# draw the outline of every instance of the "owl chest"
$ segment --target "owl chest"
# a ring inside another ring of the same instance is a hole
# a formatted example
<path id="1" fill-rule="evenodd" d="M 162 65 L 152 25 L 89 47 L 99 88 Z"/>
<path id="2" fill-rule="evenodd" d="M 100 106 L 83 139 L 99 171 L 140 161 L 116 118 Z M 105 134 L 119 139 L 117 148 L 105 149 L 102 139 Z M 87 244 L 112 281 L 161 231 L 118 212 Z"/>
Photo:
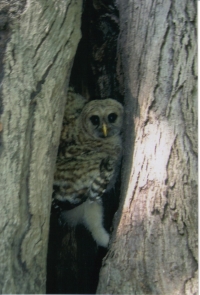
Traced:
<path id="1" fill-rule="evenodd" d="M 61 180 L 65 182 L 69 186 L 74 187 L 74 189 L 78 189 L 82 187 L 89 187 L 91 183 L 100 173 L 101 165 L 102 161 L 108 158 L 108 153 L 100 151 L 90 152 L 92 151 L 85 151 L 77 155 L 74 155 L 70 157 L 66 158 L 57 165 L 57 170 L 55 174 L 55 180 Z M 113 162 L 116 158 L 110 155 L 111 156 Z"/>
<path id="2" fill-rule="evenodd" d="M 67 161 L 65 166 L 66 168 L 66 176 L 69 178 L 73 178 L 74 183 L 78 184 L 82 184 L 83 181 L 86 185 L 89 183 L 99 174 L 100 169 L 100 165 L 103 159 L 107 157 L 107 154 L 103 153 L 95 153 L 87 152 L 89 153 L 84 153 L 75 157 L 71 158 L 71 160 Z"/>

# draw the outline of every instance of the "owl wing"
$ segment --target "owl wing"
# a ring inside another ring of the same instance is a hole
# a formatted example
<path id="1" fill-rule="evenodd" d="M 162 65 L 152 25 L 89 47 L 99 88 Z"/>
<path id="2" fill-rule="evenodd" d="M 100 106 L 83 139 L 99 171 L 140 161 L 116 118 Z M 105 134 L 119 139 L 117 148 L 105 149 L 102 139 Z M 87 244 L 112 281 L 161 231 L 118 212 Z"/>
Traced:
<path id="1" fill-rule="evenodd" d="M 100 198 L 104 193 L 106 190 L 108 186 L 108 185 L 114 176 L 114 173 L 116 164 L 116 160 L 108 156 L 101 161 L 99 168 L 99 175 L 92 181 L 91 185 L 88 190 L 88 198 L 92 201 L 93 201 Z"/>
<path id="2" fill-rule="evenodd" d="M 93 166 L 89 170 L 87 161 L 88 162 L 87 158 L 93 157 L 88 153 L 87 157 L 83 157 L 83 161 L 81 161 L 81 157 L 72 159 L 59 158 L 57 162 L 57 169 L 55 174 L 53 200 L 53 207 L 58 213 L 64 210 L 68 210 L 72 209 L 86 201 L 87 197 L 92 201 L 99 200 L 106 190 L 110 182 L 114 175 L 115 168 L 115 164 L 116 160 L 109 156 L 104 158 L 100 161 L 93 163 Z M 70 169 L 75 167 L 76 165 L 76 170 L 69 174 Z M 87 173 L 84 173 L 82 167 L 87 167 Z M 71 179 L 73 173 L 76 178 Z"/>
<path id="3" fill-rule="evenodd" d="M 77 121 L 83 108 L 87 102 L 88 100 L 79 94 L 75 93 L 73 89 L 73 88 L 70 87 L 67 94 L 67 103 L 66 103 L 64 115 L 62 128 L 61 132 L 59 148 L 58 153 L 58 155 L 64 155 L 65 149 L 72 145 L 75 145 L 76 140 L 75 137 L 77 125 Z"/>

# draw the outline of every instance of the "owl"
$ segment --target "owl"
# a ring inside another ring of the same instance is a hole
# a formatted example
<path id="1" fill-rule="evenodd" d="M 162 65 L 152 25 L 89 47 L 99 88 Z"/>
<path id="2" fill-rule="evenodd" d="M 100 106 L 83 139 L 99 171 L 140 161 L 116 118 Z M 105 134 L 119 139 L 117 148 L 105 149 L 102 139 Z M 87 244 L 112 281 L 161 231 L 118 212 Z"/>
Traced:
<path id="1" fill-rule="evenodd" d="M 74 227 L 80 223 L 84 224 L 86 228 L 90 231 L 97 244 L 107 248 L 109 241 L 109 235 L 103 225 L 103 208 L 101 198 L 103 194 L 114 186 L 115 181 L 119 168 L 122 152 L 122 144 L 121 135 L 123 120 L 123 106 L 115 100 L 110 98 L 99 100 L 88 101 L 80 95 L 75 93 L 70 89 L 68 96 L 61 137 L 54 178 L 54 205 L 61 206 L 66 209 L 61 212 L 61 218 L 62 222 Z"/>

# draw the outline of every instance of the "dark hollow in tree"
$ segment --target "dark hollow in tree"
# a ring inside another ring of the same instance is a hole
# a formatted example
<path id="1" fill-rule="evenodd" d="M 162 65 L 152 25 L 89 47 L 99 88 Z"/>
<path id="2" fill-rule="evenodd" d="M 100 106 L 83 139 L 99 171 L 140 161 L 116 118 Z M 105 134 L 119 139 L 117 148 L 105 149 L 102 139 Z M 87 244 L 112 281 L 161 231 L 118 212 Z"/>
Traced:
<path id="1" fill-rule="evenodd" d="M 119 85 L 119 78 L 117 74 L 117 43 L 119 31 L 118 16 L 118 11 L 113 1 L 105 1 L 98 7 L 94 5 L 93 1 L 84 1 L 83 5 L 82 24 L 82 36 L 75 56 L 70 79 L 70 84 L 76 92 L 90 99 L 95 99 L 111 97 L 123 103 L 122 85 Z M 58 224 L 58 215 L 53 209 L 51 213 L 47 274 L 47 293 L 72 293 L 84 294 L 95 293 L 98 284 L 99 272 L 102 262 L 107 250 L 102 247 L 98 247 L 87 229 L 83 225 L 78 225 L 75 230 L 65 226 L 63 227 Z M 118 180 L 114 188 L 103 196 L 104 210 L 104 222 L 106 230 L 110 233 L 113 217 L 118 208 L 120 189 L 120 174 Z"/>
<path id="2" fill-rule="evenodd" d="M 114 222 L 114 229 L 109 250 L 104 260 L 100 273 L 97 294 L 173 294 L 196 295 L 198 291 L 198 200 L 197 157 L 198 153 L 197 122 L 197 0 L 176 0 L 156 1 L 148 0 L 116 1 L 119 9 L 119 36 L 115 61 L 114 54 L 111 59 L 120 82 L 116 83 L 117 79 L 109 79 L 107 84 L 103 75 L 108 67 L 101 67 L 102 78 L 95 76 L 95 68 L 91 65 L 89 74 L 81 76 L 87 81 L 76 86 L 77 91 L 88 97 L 116 96 L 119 101 L 124 90 L 125 122 L 125 153 L 122 165 L 121 204 Z M 0 212 L 0 290 L 2 294 L 44 294 L 46 283 L 46 259 L 53 176 L 67 90 L 73 60 L 80 37 L 80 21 L 82 1 L 72 0 L 67 1 L 43 0 L 28 1 L 24 0 L 0 1 L 0 79 L 1 83 L 0 108 L 0 197 L 1 201 Z M 97 12 L 104 11 L 100 24 L 114 11 L 109 5 L 110 1 L 93 0 L 84 4 Z M 78 228 L 76 233 L 56 232 L 56 238 L 61 250 L 70 243 L 77 245 L 73 241 L 75 235 L 81 237 Z M 60 279 L 66 280 L 59 270 L 68 271 L 64 250 L 51 257 L 56 261 L 51 265 L 61 264 L 56 270 Z M 89 54 L 99 58 L 107 47 L 101 45 Z M 76 266 L 73 272 L 77 274 L 74 281 L 89 284 L 77 271 Z M 67 254 L 77 261 L 76 248 Z M 111 16 L 112 26 L 116 27 L 117 13 Z M 79 259 L 83 268 L 88 255 Z M 91 75 L 96 77 L 88 87 Z M 85 52 L 90 51 L 87 41 Z M 94 21 L 91 28 L 96 29 Z M 76 77 L 76 72 L 71 77 Z"/>

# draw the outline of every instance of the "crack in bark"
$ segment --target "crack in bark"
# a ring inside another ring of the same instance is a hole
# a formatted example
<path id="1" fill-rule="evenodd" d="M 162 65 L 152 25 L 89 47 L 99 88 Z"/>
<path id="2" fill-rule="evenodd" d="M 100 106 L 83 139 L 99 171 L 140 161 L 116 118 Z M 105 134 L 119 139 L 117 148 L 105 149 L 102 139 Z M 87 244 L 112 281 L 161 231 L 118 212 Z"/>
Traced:
<path id="1" fill-rule="evenodd" d="M 194 56 L 191 69 L 192 71 L 192 75 L 196 81 L 197 79 L 198 81 L 198 76 L 196 74 L 195 65 L 196 61 Z"/>
<path id="2" fill-rule="evenodd" d="M 188 9 L 189 9 L 188 6 L 185 6 L 184 9 L 185 15 L 188 22 L 193 23 L 195 22 L 195 20 L 197 13 L 194 13 L 193 18 L 192 20 L 189 14 Z M 196 6 L 197 4 L 195 0 L 191 0 L 189 1 L 193 3 L 193 7 L 194 7 L 193 11 L 196 12 Z"/>
<path id="3" fill-rule="evenodd" d="M 33 60 L 36 56 L 38 51 L 42 45 L 49 35 L 56 20 L 56 18 L 55 18 L 50 27 L 48 31 L 44 37 L 42 38 L 35 50 L 35 52 L 33 56 Z M 35 67 L 37 63 L 36 63 L 34 67 Z"/>
<path id="4" fill-rule="evenodd" d="M 62 23 L 61 24 L 59 30 L 61 30 L 63 26 L 67 16 L 69 6 L 70 6 L 72 1 L 69 1 L 69 2 L 65 10 L 65 12 Z"/>
<path id="5" fill-rule="evenodd" d="M 16 235 L 15 242 L 15 253 L 22 270 L 26 273 L 27 269 L 26 263 L 22 258 L 22 252 L 21 254 L 22 248 L 21 248 L 25 237 L 31 226 L 31 219 L 32 215 L 30 213 L 29 206 L 29 202 L 28 198 L 29 194 L 29 188 L 30 170 L 31 156 L 33 140 L 33 130 L 34 124 L 35 118 L 34 120 L 34 115 L 36 104 L 30 104 L 29 110 L 29 114 L 26 131 L 25 140 L 26 146 L 24 147 L 22 172 L 21 177 L 21 182 L 19 194 L 20 204 L 20 215 L 23 221 L 22 223 L 21 221 L 21 226 L 16 232 L 15 237 Z"/>
<path id="6" fill-rule="evenodd" d="M 137 176 L 137 178 L 136 182 L 134 186 L 134 191 L 133 189 L 131 200 L 129 202 L 129 211 L 132 205 L 132 201 L 133 203 L 135 193 L 138 187 L 139 180 L 140 176 L 140 171 Z M 142 165 L 143 167 L 144 164 L 144 160 Z M 141 170 L 142 172 L 142 167 Z M 139 189 L 140 191 L 140 188 Z"/>
<path id="7" fill-rule="evenodd" d="M 73 36 L 74 30 L 74 26 L 72 30 L 71 29 L 70 35 L 65 44 L 64 43 L 64 48 L 67 47 L 67 46 L 70 42 L 72 34 Z"/>
<path id="8" fill-rule="evenodd" d="M 52 67 L 55 63 L 58 56 L 61 50 L 62 49 L 60 49 L 55 56 L 52 62 L 47 68 L 40 81 L 38 81 L 36 86 L 36 90 L 31 93 L 30 98 L 33 104 L 35 102 L 34 100 L 35 98 L 40 92 L 42 88 L 43 83 L 44 84 L 47 77 Z"/>
<path id="9" fill-rule="evenodd" d="M 22 172 L 21 185 L 19 196 L 21 200 L 20 211 L 21 209 L 21 215 L 24 220 L 27 221 L 27 224 L 24 222 L 22 227 L 17 231 L 16 236 L 18 239 L 16 237 L 15 248 L 17 253 L 18 261 L 22 268 L 25 273 L 28 269 L 26 265 L 26 261 L 23 261 L 22 255 L 21 250 L 22 252 L 22 245 L 25 238 L 30 229 L 31 225 L 31 219 L 32 215 L 30 213 L 29 206 L 29 202 L 27 198 L 29 195 L 29 185 L 30 173 L 31 157 L 31 153 L 33 149 L 32 144 L 33 144 L 34 124 L 35 119 L 34 115 L 37 104 L 35 98 L 40 92 L 45 81 L 48 75 L 50 70 L 54 64 L 57 58 L 60 51 L 58 51 L 53 61 L 46 70 L 42 77 L 42 79 L 38 82 L 36 87 L 36 91 L 32 92 L 30 96 L 31 102 L 29 108 L 29 113 L 27 125 L 25 142 L 29 145 L 25 147 L 24 155 Z M 24 215 L 28 214 L 28 216 Z"/>
<path id="10" fill-rule="evenodd" d="M 185 228 L 185 230 L 187 237 L 186 239 L 188 251 L 190 254 L 192 258 L 194 266 L 192 270 L 192 272 L 191 276 L 187 279 L 185 281 L 184 285 L 184 289 L 186 288 L 186 284 L 189 280 L 190 281 L 195 278 L 195 274 L 198 270 L 198 261 L 195 256 L 192 249 L 191 248 L 189 244 L 189 236 L 187 226 L 184 222 Z"/>

